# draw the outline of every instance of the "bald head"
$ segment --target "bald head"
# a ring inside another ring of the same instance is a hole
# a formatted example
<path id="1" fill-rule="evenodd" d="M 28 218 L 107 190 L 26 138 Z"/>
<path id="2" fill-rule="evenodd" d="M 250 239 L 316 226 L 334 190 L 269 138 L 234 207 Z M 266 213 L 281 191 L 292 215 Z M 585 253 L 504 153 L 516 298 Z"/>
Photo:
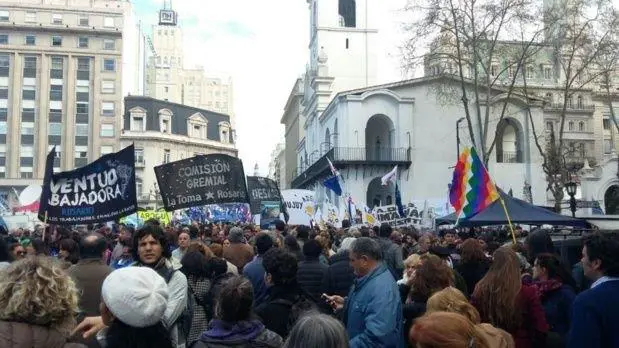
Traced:
<path id="1" fill-rule="evenodd" d="M 80 257 L 83 259 L 100 259 L 102 256 L 106 248 L 106 240 L 101 234 L 97 233 L 92 233 L 83 237 L 80 242 Z"/>

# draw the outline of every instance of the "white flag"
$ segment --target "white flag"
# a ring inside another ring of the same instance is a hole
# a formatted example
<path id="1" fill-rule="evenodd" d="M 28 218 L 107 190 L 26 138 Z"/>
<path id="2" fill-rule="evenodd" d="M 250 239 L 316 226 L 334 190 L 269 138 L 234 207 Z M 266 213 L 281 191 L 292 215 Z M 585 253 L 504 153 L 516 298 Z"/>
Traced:
<path id="1" fill-rule="evenodd" d="M 388 173 L 381 178 L 381 182 L 382 186 L 384 186 L 388 185 L 389 182 L 395 182 L 397 174 L 397 164 L 393 169 L 393 170 Z"/>

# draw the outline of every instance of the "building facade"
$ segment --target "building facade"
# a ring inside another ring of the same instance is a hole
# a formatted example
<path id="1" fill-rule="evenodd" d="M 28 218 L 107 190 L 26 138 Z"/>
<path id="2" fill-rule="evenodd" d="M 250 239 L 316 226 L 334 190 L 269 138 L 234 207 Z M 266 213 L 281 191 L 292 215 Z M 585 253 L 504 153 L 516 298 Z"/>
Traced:
<path id="1" fill-rule="evenodd" d="M 18 191 L 29 184 L 41 184 L 44 173 L 46 155 L 52 146 L 56 146 L 57 156 L 54 164 L 55 170 L 70 170 L 84 165 L 105 153 L 115 151 L 120 135 L 122 100 L 121 84 L 124 16 L 131 9 L 130 2 L 122 0 L 4 0 L 0 5 L 0 196 L 14 189 Z"/>
<path id="2" fill-rule="evenodd" d="M 218 76 L 205 73 L 204 67 L 185 68 L 184 62 L 185 58 L 183 47 L 183 30 L 178 24 L 177 12 L 166 6 L 159 13 L 159 23 L 152 26 L 151 56 L 148 60 L 146 71 L 146 95 L 154 98 L 182 104 L 226 114 L 231 116 L 231 123 L 234 128 L 233 91 L 232 79 L 228 76 Z"/>
<path id="3" fill-rule="evenodd" d="M 124 101 L 125 107 L 123 121 L 123 128 L 120 140 L 122 148 L 134 144 L 136 157 L 136 177 L 138 204 L 143 207 L 161 207 L 161 199 L 153 167 L 169 162 L 200 155 L 219 153 L 237 157 L 238 153 L 233 140 L 229 116 L 210 111 L 182 105 L 162 100 L 139 96 L 127 96 Z"/>
<path id="4" fill-rule="evenodd" d="M 287 189 L 285 181 L 286 165 L 285 147 L 284 143 L 278 143 L 275 148 L 271 153 L 271 158 L 269 164 L 269 168 L 268 172 L 267 177 L 275 181 L 279 185 L 280 190 Z"/>

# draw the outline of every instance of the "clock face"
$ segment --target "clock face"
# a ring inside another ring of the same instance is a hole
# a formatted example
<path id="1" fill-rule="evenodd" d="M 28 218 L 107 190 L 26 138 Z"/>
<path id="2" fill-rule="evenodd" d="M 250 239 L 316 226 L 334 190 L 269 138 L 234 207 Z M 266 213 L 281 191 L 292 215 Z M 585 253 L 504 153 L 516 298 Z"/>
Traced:
<path id="1" fill-rule="evenodd" d="M 175 12 L 173 11 L 167 11 L 164 10 L 160 11 L 160 23 L 163 24 L 176 24 Z"/>

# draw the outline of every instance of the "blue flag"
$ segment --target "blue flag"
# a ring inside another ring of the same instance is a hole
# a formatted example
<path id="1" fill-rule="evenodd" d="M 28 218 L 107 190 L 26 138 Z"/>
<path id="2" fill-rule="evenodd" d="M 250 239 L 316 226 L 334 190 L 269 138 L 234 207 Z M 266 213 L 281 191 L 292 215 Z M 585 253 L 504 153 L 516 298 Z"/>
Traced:
<path id="1" fill-rule="evenodd" d="M 405 216 L 404 208 L 402 204 L 402 200 L 401 195 L 398 185 L 396 181 L 395 190 L 395 203 L 399 214 L 401 218 L 404 218 Z"/>
<path id="2" fill-rule="evenodd" d="M 342 189 L 339 183 L 337 176 L 332 176 L 323 182 L 323 185 L 327 188 L 333 191 L 337 196 L 341 196 L 342 194 Z"/>

